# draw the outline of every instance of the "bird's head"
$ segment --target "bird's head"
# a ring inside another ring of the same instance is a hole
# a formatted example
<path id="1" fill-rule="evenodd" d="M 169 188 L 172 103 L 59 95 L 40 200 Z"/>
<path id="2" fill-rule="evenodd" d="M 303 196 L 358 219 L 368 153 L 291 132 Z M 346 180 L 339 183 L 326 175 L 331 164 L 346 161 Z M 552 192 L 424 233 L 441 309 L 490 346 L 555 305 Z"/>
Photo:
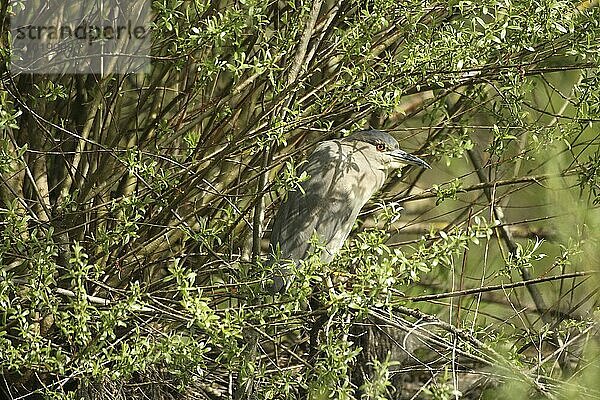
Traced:
<path id="1" fill-rule="evenodd" d="M 432 168 L 426 162 L 419 158 L 400 149 L 397 141 L 390 134 L 377 130 L 365 130 L 356 132 L 342 140 L 345 142 L 357 142 L 361 144 L 361 151 L 368 159 L 373 161 L 379 167 L 388 171 L 400 168 L 406 165 L 413 165 L 428 169 Z"/>

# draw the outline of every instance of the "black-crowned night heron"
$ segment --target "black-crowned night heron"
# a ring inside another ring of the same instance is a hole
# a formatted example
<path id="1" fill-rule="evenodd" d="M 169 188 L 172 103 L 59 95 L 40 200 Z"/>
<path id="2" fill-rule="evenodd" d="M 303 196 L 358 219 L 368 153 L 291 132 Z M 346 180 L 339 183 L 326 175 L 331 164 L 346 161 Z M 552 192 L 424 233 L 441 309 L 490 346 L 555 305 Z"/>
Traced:
<path id="1" fill-rule="evenodd" d="M 363 130 L 355 133 L 345 138 L 325 141 L 320 144 L 309 157 L 303 169 L 309 176 L 308 180 L 301 183 L 302 191 L 298 190 L 289 193 L 287 199 L 281 206 L 274 220 L 270 243 L 270 250 L 272 254 L 278 253 L 279 265 L 285 265 L 284 260 L 297 262 L 312 252 L 311 240 L 316 233 L 319 242 L 324 247 L 320 256 L 322 261 L 329 262 L 340 249 L 348 236 L 361 209 L 374 193 L 382 187 L 390 171 L 408 164 L 430 169 L 425 161 L 400 149 L 397 141 L 387 133 L 375 130 Z M 290 269 L 276 266 L 273 285 L 269 288 L 272 293 L 284 292 L 291 282 Z M 272 256 L 269 263 L 275 262 Z"/>

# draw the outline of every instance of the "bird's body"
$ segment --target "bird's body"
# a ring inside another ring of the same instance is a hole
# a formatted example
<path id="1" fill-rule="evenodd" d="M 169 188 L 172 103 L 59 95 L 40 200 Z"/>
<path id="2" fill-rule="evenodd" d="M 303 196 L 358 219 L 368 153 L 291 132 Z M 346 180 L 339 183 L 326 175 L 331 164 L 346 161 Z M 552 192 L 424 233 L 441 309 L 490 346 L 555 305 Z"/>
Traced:
<path id="1" fill-rule="evenodd" d="M 383 185 L 390 171 L 406 164 L 413 164 L 429 167 L 426 163 L 419 159 L 398 149 L 398 143 L 387 133 L 372 130 L 358 132 L 344 139 L 326 141 L 321 143 L 308 158 L 304 171 L 310 176 L 307 181 L 301 183 L 302 191 L 298 190 L 289 193 L 287 199 L 280 208 L 275 218 L 270 241 L 272 253 L 279 252 L 279 260 L 289 260 L 297 262 L 312 253 L 311 240 L 315 233 L 319 242 L 324 248 L 320 256 L 322 261 L 329 262 L 344 244 L 361 209 L 367 202 Z M 290 270 L 284 269 L 275 274 L 272 292 L 280 292 L 286 290 L 290 282 Z"/>
<path id="2" fill-rule="evenodd" d="M 309 158 L 305 170 L 309 177 L 307 181 L 302 183 L 303 193 L 299 190 L 289 193 L 287 201 L 282 204 L 275 219 L 272 231 L 271 243 L 278 245 L 283 259 L 300 260 L 309 253 L 311 236 L 316 232 L 320 240 L 325 246 L 325 251 L 321 256 L 324 262 L 330 261 L 335 253 L 342 247 L 360 210 L 373 193 L 381 187 L 385 179 L 385 172 L 373 168 L 361 176 L 345 173 L 355 164 L 358 157 L 361 163 L 367 162 L 364 155 L 357 151 L 347 156 L 343 150 L 350 145 L 339 141 L 326 141 L 318 146 Z M 367 185 L 360 180 L 367 180 L 374 183 Z"/>

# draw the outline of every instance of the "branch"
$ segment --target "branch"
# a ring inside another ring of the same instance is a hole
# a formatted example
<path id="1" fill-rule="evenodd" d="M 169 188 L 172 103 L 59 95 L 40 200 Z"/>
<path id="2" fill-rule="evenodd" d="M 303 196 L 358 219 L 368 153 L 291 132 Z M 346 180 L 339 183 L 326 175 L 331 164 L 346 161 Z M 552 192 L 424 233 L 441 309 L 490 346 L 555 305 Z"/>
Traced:
<path id="1" fill-rule="evenodd" d="M 382 229 L 387 229 L 389 232 L 400 233 L 404 235 L 408 234 L 421 236 L 425 234 L 428 238 L 432 238 L 430 234 L 433 228 L 434 232 L 445 231 L 452 223 L 448 221 L 434 221 L 427 223 L 408 223 L 405 221 L 397 221 L 387 225 L 382 222 L 376 222 L 374 218 L 369 218 L 361 225 L 361 229 L 369 229 L 373 228 Z M 525 238 L 539 238 L 551 241 L 557 239 L 557 233 L 554 229 L 542 227 L 523 226 L 519 226 L 513 223 L 509 224 L 503 224 L 510 232 L 514 237 Z M 437 233 L 435 236 L 440 237 Z M 523 223 L 527 223 L 525 220 Z"/>
<path id="2" fill-rule="evenodd" d="M 289 85 L 293 84 L 296 80 L 300 72 L 306 53 L 311 36 L 312 37 L 315 25 L 319 15 L 323 0 L 316 0 L 313 4 L 298 46 L 297 50 L 295 54 L 287 81 L 288 86 Z"/>
<path id="3" fill-rule="evenodd" d="M 477 294 L 491 291 L 508 289 L 518 287 L 524 287 L 531 285 L 558 280 L 569 279 L 586 276 L 596 273 L 596 271 L 587 271 L 583 272 L 578 272 L 533 279 L 506 284 L 500 284 L 477 288 L 435 294 L 412 297 L 407 299 L 413 302 L 417 302 L 464 296 L 473 294 Z"/>

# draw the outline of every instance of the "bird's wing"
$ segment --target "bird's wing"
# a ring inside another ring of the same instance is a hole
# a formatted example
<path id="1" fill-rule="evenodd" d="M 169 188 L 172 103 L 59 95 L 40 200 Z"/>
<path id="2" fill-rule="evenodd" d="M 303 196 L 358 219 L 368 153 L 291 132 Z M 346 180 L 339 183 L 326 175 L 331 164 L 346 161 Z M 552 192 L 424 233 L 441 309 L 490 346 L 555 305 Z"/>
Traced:
<path id="1" fill-rule="evenodd" d="M 310 250 L 310 241 L 315 231 L 327 250 L 322 255 L 322 259 L 329 261 L 341 246 L 349 233 L 355 218 L 351 218 L 354 210 L 348 204 L 348 193 L 345 193 L 345 186 L 339 184 L 344 174 L 343 168 L 348 168 L 342 156 L 339 141 L 328 141 L 320 144 L 309 157 L 304 170 L 309 175 L 309 179 L 301 184 L 305 193 L 298 191 L 288 193 L 288 198 L 281 206 L 274 220 L 271 237 L 271 244 L 272 250 L 280 249 L 282 258 L 296 260 L 304 258 Z"/>

